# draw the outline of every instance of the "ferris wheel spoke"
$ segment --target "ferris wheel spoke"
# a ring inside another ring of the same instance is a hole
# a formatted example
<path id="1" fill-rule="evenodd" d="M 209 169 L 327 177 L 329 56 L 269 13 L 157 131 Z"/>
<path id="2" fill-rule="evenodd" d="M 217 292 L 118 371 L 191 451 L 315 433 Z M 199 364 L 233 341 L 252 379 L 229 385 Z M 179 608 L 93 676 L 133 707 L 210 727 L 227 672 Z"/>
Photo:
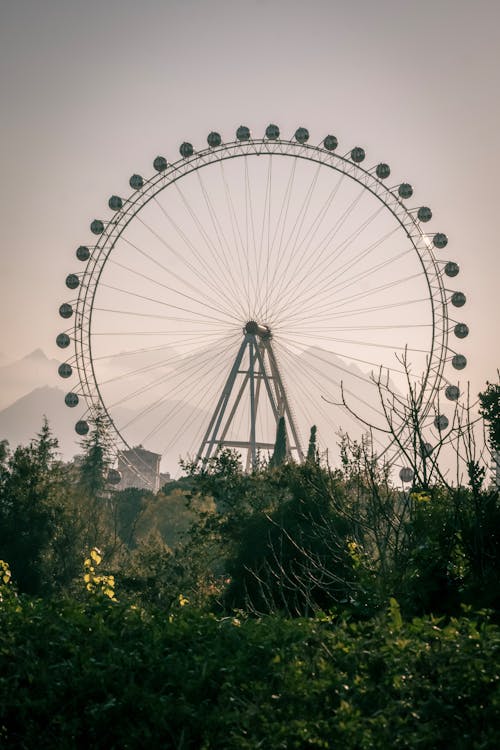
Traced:
<path id="1" fill-rule="evenodd" d="M 124 427 L 128 427 L 142 417 L 154 410 L 155 406 L 159 406 L 165 399 L 171 397 L 179 391 L 190 387 L 197 388 L 196 383 L 193 384 L 193 380 L 187 377 L 198 370 L 203 365 L 207 365 L 213 355 L 211 352 L 204 357 L 191 358 L 180 367 L 174 377 L 177 379 L 177 385 L 171 386 L 166 394 L 159 399 L 155 394 L 154 400 L 134 416 Z M 171 373 L 167 373 L 159 380 L 154 382 L 143 388 L 136 388 L 125 395 L 121 397 L 112 404 L 111 408 L 115 408 L 140 395 L 141 396 L 159 386 L 166 384 L 169 380 L 173 381 L 173 377 Z M 217 357 L 222 360 L 234 344 L 232 342 L 219 350 Z"/>
<path id="2" fill-rule="evenodd" d="M 299 211 L 285 242 L 285 247 L 290 249 L 284 253 L 287 260 L 286 264 L 280 276 L 280 269 L 278 269 L 278 280 L 273 301 L 276 305 L 276 300 L 280 298 L 283 293 L 283 286 L 286 280 L 289 284 L 293 278 L 290 274 L 294 256 L 298 251 L 298 239 L 306 218 L 318 179 L 322 165 L 318 164 L 315 170 Z"/>
<path id="3" fill-rule="evenodd" d="M 326 288 L 329 293 L 334 290 L 338 292 L 341 292 L 367 278 L 373 277 L 380 271 L 390 267 L 394 268 L 398 261 L 408 256 L 411 251 L 404 251 L 398 254 L 368 268 L 364 271 L 360 273 L 359 271 L 355 274 L 341 280 L 342 276 L 353 268 L 356 268 L 356 264 L 362 259 L 366 258 L 367 254 L 371 252 L 373 248 L 371 247 L 343 268 L 343 270 L 338 273 L 334 281 Z M 384 240 L 383 238 L 377 245 L 381 244 Z"/>
<path id="4" fill-rule="evenodd" d="M 298 281 L 295 286 L 295 295 L 294 299 L 298 299 L 301 294 L 312 290 L 319 280 L 324 281 L 332 278 L 335 279 L 339 271 L 334 264 L 350 247 L 355 240 L 365 231 L 379 214 L 382 209 L 378 208 L 362 225 L 335 248 L 331 254 L 325 255 L 334 236 L 327 235 L 328 244 L 323 244 L 323 251 L 311 265 L 310 274 L 297 274 Z M 360 257 L 364 257 L 385 241 L 389 235 L 398 229 L 392 230 L 376 241 L 370 244 L 368 248 L 363 249 L 359 252 Z M 354 200 L 349 209 L 343 214 L 346 215 L 347 211 L 352 211 L 359 201 Z M 287 300 L 290 301 L 290 294 Z M 326 271 L 330 271 L 325 276 Z"/>
<path id="5" fill-rule="evenodd" d="M 189 330 L 182 328 L 182 330 L 166 331 L 157 331 L 153 330 L 141 331 L 94 331 L 93 336 L 99 337 L 106 336 L 110 338 L 124 336 L 130 336 L 153 337 L 157 338 L 166 336 L 171 337 L 176 337 L 185 342 L 195 342 L 201 340 L 205 340 L 212 334 L 205 330 Z M 167 344 L 154 347 L 147 347 L 146 350 L 163 349 L 171 345 Z M 216 331 L 221 332 L 220 327 L 212 333 L 217 336 Z M 108 358 L 115 355 L 106 355 L 102 358 Z M 133 351 L 142 352 L 144 349 L 131 350 Z M 181 321 L 184 319 L 175 318 L 175 321 Z M 96 311 L 100 309 L 95 307 Z M 185 339 L 188 334 L 189 338 Z M 119 356 L 118 352 L 115 356 Z"/>
<path id="6" fill-rule="evenodd" d="M 94 362 L 101 361 L 111 360 L 156 352 L 162 352 L 169 351 L 173 348 L 171 343 L 150 347 L 144 347 L 128 350 L 122 350 L 98 356 L 93 356 Z M 122 332 L 96 332 L 94 336 L 105 336 L 112 339 L 118 336 L 129 336 L 133 335 L 148 336 L 157 335 L 152 331 L 144 332 Z M 207 333 L 198 333 L 195 338 L 189 338 L 188 343 L 192 342 L 207 341 Z M 217 340 L 221 336 L 215 336 Z M 167 332 L 169 336 L 171 332 Z"/>
<path id="7" fill-rule="evenodd" d="M 270 157 L 269 162 L 269 183 L 270 181 L 267 220 L 267 229 L 266 246 L 267 250 L 266 257 L 266 293 L 265 297 L 266 303 L 263 313 L 266 320 L 269 315 L 270 287 L 269 285 L 272 260 L 271 250 L 272 232 L 272 215 L 273 205 L 272 172 L 272 160 Z"/>
<path id="8" fill-rule="evenodd" d="M 308 304 L 304 304 L 301 309 L 305 317 L 312 309 L 321 314 L 322 311 L 334 311 L 348 303 L 355 302 L 362 299 L 366 299 L 378 294 L 402 285 L 421 277 L 421 273 L 417 273 L 410 276 L 383 284 L 365 291 L 342 298 L 337 299 L 334 301 L 330 300 L 322 304 L 317 304 L 315 299 L 311 299 Z"/>
<path id="9" fill-rule="evenodd" d="M 353 316 L 360 316 L 364 315 L 369 316 L 368 320 L 372 319 L 371 313 L 407 307 L 413 305 L 427 303 L 429 298 L 418 298 L 411 300 L 406 300 L 402 302 L 398 302 L 353 309 L 345 309 L 339 312 L 328 312 L 321 315 L 313 315 L 305 316 L 299 315 L 287 318 L 286 322 L 287 326 L 305 323 L 312 321 L 317 324 L 323 321 L 330 322 L 336 319 L 349 318 Z"/>
<path id="10" fill-rule="evenodd" d="M 378 408 L 373 403 L 380 403 L 381 394 L 376 380 L 370 380 L 368 384 L 373 390 L 374 398 L 368 402 L 360 393 L 353 390 L 347 386 L 342 379 L 340 381 L 327 375 L 308 360 L 307 368 L 304 372 L 304 378 L 306 385 L 305 392 L 307 396 L 310 381 L 314 383 L 322 401 L 331 402 L 330 407 L 338 409 L 342 407 L 344 397 L 357 405 L 363 405 L 371 415 L 375 414 L 382 422 L 383 427 L 379 426 L 376 432 L 371 434 L 371 440 L 383 449 L 383 444 L 379 432 L 386 433 L 387 431 L 385 412 L 381 404 Z M 292 362 L 291 371 L 297 374 L 296 358 L 288 349 L 288 356 Z M 335 389 L 334 394 L 327 392 L 327 384 L 333 385 Z M 335 434 L 339 433 L 339 424 L 332 422 Z M 322 422 L 325 417 L 324 404 L 320 412 Z M 352 418 L 352 422 L 359 430 L 359 421 Z M 348 370 L 343 373 L 349 377 L 353 374 Z M 372 424 L 372 417 L 367 415 L 368 423 Z M 284 356 L 281 350 L 279 355 Z"/>
<path id="11" fill-rule="evenodd" d="M 338 380 L 332 377 L 327 375 L 312 363 L 308 363 L 307 370 L 297 369 L 296 364 L 296 357 L 286 346 L 280 353 L 283 358 L 285 351 L 289 362 L 289 368 L 302 380 L 303 386 L 303 393 L 307 403 L 308 384 L 310 378 L 316 387 L 318 396 L 322 401 L 323 399 L 333 400 L 343 393 L 379 416 L 383 416 L 381 410 L 344 385 L 342 379 Z M 326 392 L 326 385 L 334 386 L 336 390 L 333 395 Z M 329 421 L 336 433 L 338 430 L 338 425 L 333 420 Z M 322 416 L 324 419 L 325 413 L 322 409 Z M 369 385 L 375 386 L 372 380 Z"/>
<path id="12" fill-rule="evenodd" d="M 361 375 L 348 369 L 346 362 L 346 367 L 325 357 L 328 353 L 342 360 L 344 355 L 341 352 L 330 349 L 322 356 L 315 350 L 309 348 L 307 355 L 322 363 L 347 374 L 351 377 L 368 384 L 374 384 L 371 375 Z M 376 362 L 354 357 L 349 355 L 349 360 L 372 367 L 378 372 L 381 367 L 380 362 Z M 382 368 L 385 371 L 400 374 L 404 374 L 404 370 L 384 365 Z M 294 345 L 287 336 L 286 341 Z"/>
<path id="13" fill-rule="evenodd" d="M 203 292 L 190 281 L 185 278 L 180 276 L 173 271 L 171 267 L 168 267 L 162 263 L 156 258 L 133 242 L 128 238 L 122 235 L 119 242 L 123 242 L 128 246 L 136 251 L 167 274 L 194 291 L 198 295 L 203 296 Z M 180 254 L 175 251 L 174 248 L 168 245 L 168 249 L 173 253 L 175 257 L 179 258 Z M 203 277 L 199 275 L 200 281 L 204 282 Z"/>
<path id="14" fill-rule="evenodd" d="M 197 389 L 192 392 L 198 395 L 197 399 L 191 403 L 191 414 L 182 424 L 167 445 L 164 446 L 163 451 L 167 452 L 178 437 L 181 431 L 190 427 L 197 417 L 196 409 L 200 409 L 202 402 L 213 402 L 217 395 L 217 389 L 221 387 L 219 384 L 225 372 L 227 372 L 227 352 L 226 356 L 219 359 L 217 368 L 212 381 L 212 388 L 207 392 L 201 389 Z M 188 408 L 184 402 L 179 401 L 163 416 L 161 421 L 152 429 L 145 439 L 148 439 L 159 432 L 171 419 L 180 413 L 183 409 Z"/>
<path id="15" fill-rule="evenodd" d="M 176 323 L 186 323 L 193 324 L 200 323 L 200 319 L 186 318 L 174 315 L 156 314 L 113 308 L 106 308 L 95 306 L 94 308 L 95 312 L 100 312 L 108 314 L 117 314 L 123 317 L 154 319 Z M 223 328 L 219 320 L 209 320 L 205 319 L 203 322 L 203 326 L 216 326 L 217 331 Z M 103 333 L 95 330 L 92 335 L 95 336 L 103 335 Z M 109 335 L 109 332 L 105 332 L 105 335 Z"/>
<path id="16" fill-rule="evenodd" d="M 349 296 L 337 299 L 334 303 L 330 304 L 326 303 L 319 306 L 319 310 L 328 309 L 334 311 L 341 307 L 346 303 L 356 302 L 361 299 L 367 299 L 380 294 L 380 292 L 387 292 L 416 279 L 421 279 L 422 275 L 420 272 L 389 282 L 373 287 L 364 291 L 349 295 Z M 307 310 L 311 308 L 303 308 Z"/>
<path id="17" fill-rule="evenodd" d="M 270 283 L 270 288 L 275 287 L 277 274 L 281 267 L 281 261 L 283 253 L 284 241 L 284 237 L 288 216 L 295 178 L 297 164 L 296 160 L 291 159 L 292 165 L 284 193 L 283 198 L 274 233 L 271 246 L 271 251 L 274 251 L 279 234 L 279 242 L 277 250 L 275 252 L 274 269 Z"/>
<path id="18" fill-rule="evenodd" d="M 302 241 L 296 251 L 301 253 L 299 265 L 295 270 L 293 276 L 298 279 L 301 271 L 306 263 L 309 265 L 308 272 L 308 277 L 315 265 L 314 255 L 318 248 L 314 251 L 310 252 L 310 247 L 327 215 L 338 192 L 345 178 L 345 174 L 341 174 L 334 187 L 330 192 L 311 224 Z M 307 238 L 307 243 L 304 247 L 304 243 Z M 283 293 L 287 290 L 284 288 Z"/>
<path id="19" fill-rule="evenodd" d="M 239 280 L 235 279 L 232 271 L 231 250 L 222 225 L 206 187 L 202 178 L 202 170 L 197 170 L 196 173 L 198 180 L 199 186 L 202 192 L 205 204 L 209 213 L 213 228 L 216 236 L 218 240 L 222 255 L 222 267 L 230 276 L 232 287 L 235 291 L 235 299 L 240 300 L 245 291 L 244 286 L 241 282 L 241 276 Z"/>
<path id="20" fill-rule="evenodd" d="M 334 225 L 327 233 L 314 251 L 309 256 L 307 253 L 302 257 L 307 259 L 307 263 L 311 264 L 311 268 L 315 268 L 317 263 L 323 258 L 324 254 L 327 250 L 331 241 L 341 229 L 354 209 L 363 197 L 364 191 L 360 191 L 354 198 L 336 221 Z M 282 283 L 279 290 L 279 299 L 287 291 L 291 283 L 296 282 L 299 274 L 303 264 L 299 265 L 298 269 L 294 269 L 294 274 L 291 273 L 291 264 L 289 264 L 288 269 L 289 272 L 285 288 Z M 316 253 L 322 249 L 324 249 L 315 257 Z"/>
<path id="21" fill-rule="evenodd" d="M 111 258 L 110 264 L 123 269 L 145 280 L 170 292 L 185 298 L 203 307 L 205 307 L 219 313 L 224 317 L 228 316 L 228 311 L 219 307 L 212 305 L 205 299 L 196 298 L 173 287 L 162 282 L 125 265 Z"/>
<path id="22" fill-rule="evenodd" d="M 122 241 L 146 258 L 167 274 L 175 279 L 188 288 L 195 292 L 199 296 L 207 299 L 213 304 L 215 304 L 213 300 L 206 294 L 206 290 L 202 291 L 190 282 L 186 277 L 182 277 L 174 272 L 173 269 L 166 266 L 160 262 L 153 256 L 142 249 L 136 244 L 132 242 L 127 238 L 122 235 L 119 241 Z M 169 244 L 169 248 L 175 256 L 179 258 L 180 256 Z M 199 277 L 206 287 L 206 283 L 202 276 Z"/>
<path id="23" fill-rule="evenodd" d="M 425 328 L 432 329 L 432 324 L 428 323 L 409 324 L 396 324 L 356 326 L 342 326 L 322 327 L 321 330 L 329 333 L 343 331 L 380 331 L 406 329 L 420 329 Z M 305 335 L 308 335 L 309 328 L 300 328 L 300 326 L 294 326 L 294 331 L 303 331 Z"/>
<path id="24" fill-rule="evenodd" d="M 329 336 L 327 340 L 330 342 L 340 343 L 360 347 L 370 347 L 390 350 L 394 353 L 397 353 L 397 347 L 388 344 L 378 343 L 373 341 L 354 339 L 347 339 L 332 337 Z M 414 353 L 422 353 L 426 354 L 428 350 L 426 349 L 403 346 L 403 350 Z M 286 339 L 297 343 L 295 344 L 300 344 L 304 342 L 304 337 L 295 336 L 288 334 Z M 325 335 L 308 333 L 307 336 L 307 340 L 314 339 L 324 341 L 326 340 Z M 341 355 L 345 357 L 350 355 Z"/>
<path id="25" fill-rule="evenodd" d="M 188 431 L 198 419 L 198 416 L 195 409 L 191 409 L 191 414 L 186 417 L 182 424 L 163 447 L 163 453 L 168 453 L 170 450 L 176 443 L 183 431 Z M 215 399 L 218 394 L 214 391 L 209 393 L 205 394 L 196 401 L 195 408 L 200 408 L 202 402 L 205 402 L 211 396 Z M 191 441 L 191 450 L 194 452 L 199 445 L 200 439 L 198 435 L 203 429 L 202 425 L 197 431 Z M 167 420 L 164 420 L 158 428 L 159 429 L 165 426 Z M 218 374 L 222 374 L 224 368 L 220 367 Z M 176 415 L 172 413 L 169 415 L 169 419 Z M 180 412 L 181 408 L 177 411 Z"/>
<path id="26" fill-rule="evenodd" d="M 333 252 L 333 255 L 329 257 L 329 262 L 336 260 L 349 250 L 355 240 L 357 240 L 373 223 L 380 215 L 383 210 L 383 206 L 379 206 L 357 228 L 342 241 L 337 246 Z M 369 245 L 369 250 L 373 249 L 372 244 L 376 247 L 389 236 L 400 228 L 396 227 L 383 235 L 379 240 Z M 342 225 L 344 221 L 352 212 L 357 206 L 363 196 L 360 196 L 358 200 L 353 201 L 353 202 L 343 217 Z M 329 244 L 332 236 L 328 235 L 325 241 Z M 334 235 L 338 232 L 336 228 Z"/>
<path id="27" fill-rule="evenodd" d="M 176 250 L 171 244 L 166 241 L 164 237 L 148 224 L 148 223 L 138 215 L 137 220 L 166 248 L 193 274 L 199 279 L 204 286 L 208 286 L 216 297 L 224 297 L 231 308 L 233 302 L 226 294 L 223 286 L 221 289 L 220 280 L 214 279 L 213 272 L 207 265 L 194 246 L 182 231 L 178 228 L 176 223 L 172 221 L 172 226 L 176 229 L 183 240 L 196 257 L 201 268 L 190 262 L 184 254 Z M 168 215 L 163 206 L 159 205 L 163 212 L 167 217 Z"/>
<path id="28" fill-rule="evenodd" d="M 196 211 L 194 211 L 179 185 L 178 182 L 174 182 L 175 188 L 183 203 L 194 225 L 197 229 L 203 241 L 211 256 L 211 261 L 204 264 L 206 271 L 215 282 L 219 289 L 231 290 L 232 294 L 231 298 L 234 305 L 240 306 L 240 299 L 241 295 L 239 290 L 235 283 L 230 271 L 231 266 L 226 264 L 221 258 L 215 244 L 208 233 L 203 226 L 198 216 Z M 179 229 L 198 259 L 202 262 L 204 261 L 203 256 L 196 249 L 196 245 L 188 240 L 184 232 Z"/>
<path id="29" fill-rule="evenodd" d="M 206 321 L 212 320 L 219 324 L 221 323 L 220 318 L 216 318 L 200 311 L 175 305 L 169 302 L 135 292 L 108 284 L 103 283 L 101 288 L 106 288 L 116 292 L 158 305 L 188 313 Z M 239 321 L 239 318 L 234 315 L 231 316 L 227 315 L 227 317 L 231 317 L 235 321 Z"/>
<path id="30" fill-rule="evenodd" d="M 359 252 L 338 268 L 334 270 L 323 278 L 323 283 L 319 290 L 315 290 L 316 294 L 329 293 L 333 291 L 341 291 L 367 277 L 373 277 L 375 273 L 390 266 L 393 268 L 398 260 L 406 256 L 409 251 L 405 251 L 367 269 L 363 272 L 357 271 L 357 273 L 346 279 L 342 279 L 343 275 L 353 268 L 357 268 L 373 251 L 383 245 L 393 232 L 390 232 L 385 235 L 365 248 L 362 248 Z"/>
<path id="31" fill-rule="evenodd" d="M 180 353 L 176 356 L 172 356 L 171 351 L 172 346 L 165 347 L 147 348 L 138 351 L 142 354 L 150 354 L 154 352 L 168 351 L 170 355 L 166 358 L 151 364 L 141 366 L 102 381 L 102 385 L 119 382 L 129 377 L 135 376 L 139 374 L 144 374 L 168 367 L 170 371 L 174 368 L 177 363 L 182 362 L 185 358 L 185 353 Z M 220 337 L 215 337 L 214 343 L 220 342 Z M 188 340 L 184 340 L 183 344 L 188 343 L 192 343 Z M 205 345 L 209 343 L 205 337 L 204 341 Z M 96 362 L 99 359 L 95 358 Z"/>
<path id="32" fill-rule="evenodd" d="M 186 419 L 169 441 L 163 448 L 163 453 L 168 453 L 173 446 L 174 446 L 184 430 L 189 430 L 197 420 L 197 416 L 196 411 L 193 410 L 191 416 Z M 200 424 L 191 441 L 191 450 L 193 454 L 198 449 L 205 426 Z M 212 402 L 217 398 L 218 392 L 213 390 L 206 395 L 212 398 Z M 195 407 L 200 408 L 203 399 L 199 398 Z M 224 369 L 219 367 L 218 375 L 222 376 Z"/>
<path id="33" fill-rule="evenodd" d="M 339 281 L 344 273 L 359 266 L 360 262 L 364 260 L 391 237 L 399 229 L 396 227 L 365 247 L 352 256 L 339 267 L 335 267 L 325 275 L 326 268 L 317 269 L 324 272 L 312 276 L 308 284 L 301 283 L 297 284 L 294 297 L 285 301 L 282 309 L 284 310 L 294 305 L 301 305 L 313 298 L 318 299 L 325 294 L 330 294 L 335 290 L 342 290 L 344 282 L 350 281 L 345 286 L 357 283 L 364 278 L 370 277 L 375 273 L 388 266 L 393 265 L 396 261 L 410 253 L 410 251 L 405 251 L 380 263 L 362 272 L 358 270 L 355 276 Z M 304 298 L 308 293 L 312 293 L 308 297 Z M 318 286 L 319 281 L 323 282 Z"/>
<path id="34" fill-rule="evenodd" d="M 318 294 L 318 304 L 314 304 L 317 298 L 311 298 L 309 304 L 305 304 L 299 308 L 301 311 L 300 319 L 305 321 L 311 319 L 309 313 L 315 313 L 314 318 L 318 320 L 324 319 L 325 315 L 335 317 L 339 308 L 346 312 L 363 312 L 363 308 L 353 310 L 347 306 L 361 299 L 365 299 L 406 283 L 412 278 L 419 278 L 421 274 L 419 273 L 408 277 L 380 285 L 377 287 L 342 298 L 327 301 L 320 304 L 321 300 Z M 404 300 L 396 303 L 391 303 L 390 306 L 411 304 L 413 301 Z M 367 311 L 376 309 L 381 310 L 386 308 L 386 305 L 367 307 Z M 297 315 L 291 315 L 286 318 L 286 322 L 290 323 L 297 320 Z"/>
<path id="35" fill-rule="evenodd" d="M 248 253 L 245 252 L 245 245 L 240 224 L 238 220 L 224 168 L 224 161 L 220 161 L 220 174 L 224 189 L 224 193 L 226 206 L 230 220 L 231 228 L 234 244 L 235 252 L 242 277 L 242 283 L 245 289 L 247 305 L 248 317 L 251 316 L 250 307 L 251 309 L 250 294 L 250 281 L 251 277 Z M 246 271 L 244 269 L 245 265 Z"/>
<path id="36" fill-rule="evenodd" d="M 294 372 L 296 379 L 300 382 L 301 396 L 300 401 L 301 407 L 307 414 L 310 426 L 318 424 L 318 416 L 321 415 L 319 441 L 320 445 L 326 439 L 324 428 L 329 426 L 332 435 L 340 436 L 339 432 L 340 428 L 339 423 L 334 417 L 335 411 L 338 415 L 340 406 L 333 403 L 325 405 L 325 400 L 336 402 L 342 392 L 358 404 L 365 406 L 370 412 L 374 412 L 379 419 L 383 412 L 345 386 L 342 382 L 330 377 L 325 378 L 325 374 L 312 363 L 308 363 L 307 372 L 297 369 L 296 358 L 289 350 L 284 357 L 284 352 L 280 350 L 280 359 L 287 361 L 288 369 Z M 310 397 L 311 384 L 313 384 L 320 404 L 318 412 L 314 415 L 304 407 L 304 403 L 309 403 Z M 376 433 L 371 439 L 382 448 L 384 444 Z M 333 395 L 327 391 L 328 385 L 336 387 Z M 355 421 L 351 417 L 351 423 L 359 428 L 359 425 L 355 425 Z M 320 433 L 323 427 L 323 434 Z"/>
<path id="37" fill-rule="evenodd" d="M 245 251 L 246 255 L 249 260 L 249 267 L 253 272 L 250 277 L 253 281 L 253 291 L 256 309 L 260 304 L 260 292 L 258 272 L 258 268 L 256 264 L 257 250 L 256 235 L 251 187 L 250 182 L 247 157 L 245 154 L 244 161 L 245 209 Z M 250 257 L 254 259 L 254 263 L 250 265 Z M 252 246 L 252 254 L 250 250 L 251 245 Z"/>
<path id="38" fill-rule="evenodd" d="M 272 196 L 272 156 L 268 156 L 268 163 L 265 195 L 262 216 L 262 223 L 260 235 L 258 266 L 260 269 L 261 261 L 264 265 L 261 284 L 265 292 L 263 301 L 257 312 L 257 317 L 267 319 L 268 309 L 269 281 L 270 243 L 270 229 Z M 267 251 L 263 250 L 266 245 Z"/>
<path id="39" fill-rule="evenodd" d="M 199 393 L 200 389 L 192 377 L 188 377 L 193 369 L 198 370 L 201 362 L 197 361 L 184 369 L 177 377 L 177 384 L 169 389 L 168 393 L 159 398 L 155 397 L 152 402 L 141 410 L 122 427 L 124 429 L 128 428 L 141 419 L 155 411 L 159 411 L 160 408 L 165 401 L 174 397 L 179 400 L 178 403 L 183 399 L 190 398 L 192 393 Z M 218 354 L 213 360 L 209 357 L 202 360 L 201 364 L 206 366 L 209 362 L 212 363 L 212 367 L 219 365 L 223 368 L 227 368 L 227 356 L 232 347 L 231 345 L 218 352 Z M 178 407 L 175 403 L 170 410 L 150 432 L 144 439 L 145 440 L 153 434 L 159 429 L 159 424 L 167 421 L 173 411 Z"/>

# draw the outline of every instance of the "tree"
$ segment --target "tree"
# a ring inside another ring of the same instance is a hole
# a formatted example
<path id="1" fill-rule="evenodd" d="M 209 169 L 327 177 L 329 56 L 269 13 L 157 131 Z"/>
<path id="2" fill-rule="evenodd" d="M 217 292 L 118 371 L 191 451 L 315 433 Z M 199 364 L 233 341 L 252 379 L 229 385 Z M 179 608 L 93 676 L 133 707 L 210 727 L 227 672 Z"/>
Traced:
<path id="1" fill-rule="evenodd" d="M 313 425 L 310 430 L 310 435 L 307 454 L 307 460 L 311 462 L 317 462 L 318 458 L 318 453 L 316 441 L 317 435 L 317 429 L 316 425 Z"/>
<path id="2" fill-rule="evenodd" d="M 99 410 L 92 419 L 92 428 L 89 434 L 81 440 L 80 444 L 83 451 L 83 456 L 79 465 L 79 486 L 89 498 L 96 500 L 102 497 L 106 490 L 106 479 L 108 470 L 111 464 L 110 448 L 107 421 L 103 412 Z"/>
<path id="3" fill-rule="evenodd" d="M 287 455 L 287 446 L 286 425 L 284 416 L 280 416 L 277 425 L 277 429 L 273 455 L 270 461 L 270 466 L 277 467 L 285 462 Z"/>
<path id="4" fill-rule="evenodd" d="M 480 407 L 479 412 L 483 417 L 487 425 L 489 442 L 492 451 L 500 451 L 500 382 L 495 384 L 487 382 L 485 390 L 479 394 Z"/>
<path id="5" fill-rule="evenodd" d="M 247 518 L 233 556 L 228 561 L 227 570 L 232 580 L 225 596 L 226 606 L 245 609 L 256 614 L 281 612 L 289 616 L 308 616 L 318 610 L 328 611 L 340 604 L 348 609 L 357 599 L 357 576 L 350 545 L 355 544 L 355 522 L 343 511 L 345 496 L 339 475 L 310 462 L 299 465 L 292 463 L 283 465 L 267 475 L 268 481 L 279 483 L 281 490 L 281 501 L 266 512 L 256 511 Z"/>
<path id="6" fill-rule="evenodd" d="M 107 482 L 113 460 L 111 442 L 108 429 L 108 419 L 103 410 L 99 410 L 92 418 L 92 430 L 80 443 L 84 452 L 77 462 L 77 487 L 80 497 L 80 514 L 84 529 L 84 542 L 86 550 L 95 547 L 101 548 L 108 563 L 122 545 L 119 533 L 118 507 L 112 486 Z"/>
<path id="7" fill-rule="evenodd" d="M 18 446 L 12 455 L 4 454 L 0 483 L 0 556 L 10 564 L 15 581 L 21 591 L 37 594 L 69 583 L 76 571 L 79 536 L 77 517 L 74 511 L 74 497 L 72 488 L 63 466 L 57 457 L 57 440 L 52 434 L 45 418 L 41 431 L 28 447 Z"/>

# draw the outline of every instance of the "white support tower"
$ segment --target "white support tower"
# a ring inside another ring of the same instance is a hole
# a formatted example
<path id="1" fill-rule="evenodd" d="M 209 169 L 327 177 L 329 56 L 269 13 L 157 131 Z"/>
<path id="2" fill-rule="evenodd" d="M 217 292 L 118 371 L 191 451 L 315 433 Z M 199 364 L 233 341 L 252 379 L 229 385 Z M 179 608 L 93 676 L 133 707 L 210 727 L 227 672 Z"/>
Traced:
<path id="1" fill-rule="evenodd" d="M 272 451 L 275 443 L 260 439 L 257 433 L 257 416 L 262 400 L 267 397 L 276 426 L 281 416 L 285 418 L 288 455 L 302 462 L 304 457 L 296 424 L 272 345 L 272 335 L 269 327 L 252 320 L 247 322 L 243 330 L 243 339 L 198 451 L 197 460 L 208 459 L 220 449 L 224 447 L 246 450 L 246 471 L 257 467 L 258 451 L 262 449 Z M 238 411 L 243 404 L 248 397 L 250 420 L 248 441 L 227 439 L 228 433 Z M 235 396 L 228 410 L 234 390 Z"/>

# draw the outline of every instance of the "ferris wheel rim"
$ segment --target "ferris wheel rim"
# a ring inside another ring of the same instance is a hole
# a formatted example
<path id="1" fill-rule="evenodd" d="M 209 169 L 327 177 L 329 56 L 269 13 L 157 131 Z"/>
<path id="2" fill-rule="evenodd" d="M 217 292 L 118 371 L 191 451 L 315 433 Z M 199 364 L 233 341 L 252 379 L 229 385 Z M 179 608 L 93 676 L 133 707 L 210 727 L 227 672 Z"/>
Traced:
<path id="1" fill-rule="evenodd" d="M 130 449 L 130 444 L 116 425 L 102 395 L 92 356 L 92 317 L 96 293 L 103 270 L 120 237 L 133 219 L 160 193 L 178 180 L 204 167 L 229 159 L 264 155 L 290 157 L 317 163 L 341 173 L 353 180 L 371 193 L 392 215 L 406 233 L 414 251 L 417 255 L 426 279 L 432 313 L 432 346 L 421 394 L 425 393 L 428 379 L 432 378 L 431 391 L 426 400 L 427 409 L 431 409 L 434 396 L 442 379 L 448 342 L 448 313 L 446 293 L 441 274 L 427 234 L 423 232 L 415 214 L 416 209 L 408 209 L 397 195 L 371 170 L 364 169 L 360 164 L 323 147 L 284 139 L 250 138 L 244 141 L 221 142 L 219 146 L 196 151 L 170 164 L 146 181 L 126 199 L 110 220 L 102 223 L 103 228 L 90 256 L 79 286 L 73 331 L 75 343 L 75 360 L 82 391 L 91 414 L 97 408 L 104 410 L 115 435 L 122 444 Z M 424 252 L 428 265 L 423 261 Z"/>

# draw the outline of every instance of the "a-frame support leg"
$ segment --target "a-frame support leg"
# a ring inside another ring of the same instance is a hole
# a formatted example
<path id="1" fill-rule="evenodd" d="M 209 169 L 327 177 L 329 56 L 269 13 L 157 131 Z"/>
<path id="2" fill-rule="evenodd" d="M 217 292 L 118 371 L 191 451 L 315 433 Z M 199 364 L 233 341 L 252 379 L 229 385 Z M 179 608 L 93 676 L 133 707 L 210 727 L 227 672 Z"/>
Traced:
<path id="1" fill-rule="evenodd" d="M 287 428 L 291 432 L 292 442 L 287 437 L 287 449 L 290 456 L 294 449 L 300 461 L 305 460 L 294 418 L 272 346 L 270 336 L 259 336 L 259 340 L 253 331 L 246 333 L 238 352 L 198 451 L 197 461 L 210 458 L 214 451 L 225 445 L 247 449 L 246 470 L 256 468 L 258 447 L 270 449 L 273 444 L 261 442 L 257 435 L 257 414 L 262 393 L 262 382 L 265 388 L 274 419 L 277 426 L 280 417 L 284 415 Z M 250 432 L 248 441 L 226 441 L 227 434 L 240 405 L 247 386 L 249 390 L 250 424 Z M 239 373 L 244 376 L 229 414 L 225 419 L 226 411 Z M 247 349 L 249 354 L 248 367 L 241 366 Z M 269 364 L 269 372 L 266 366 L 266 357 Z"/>

